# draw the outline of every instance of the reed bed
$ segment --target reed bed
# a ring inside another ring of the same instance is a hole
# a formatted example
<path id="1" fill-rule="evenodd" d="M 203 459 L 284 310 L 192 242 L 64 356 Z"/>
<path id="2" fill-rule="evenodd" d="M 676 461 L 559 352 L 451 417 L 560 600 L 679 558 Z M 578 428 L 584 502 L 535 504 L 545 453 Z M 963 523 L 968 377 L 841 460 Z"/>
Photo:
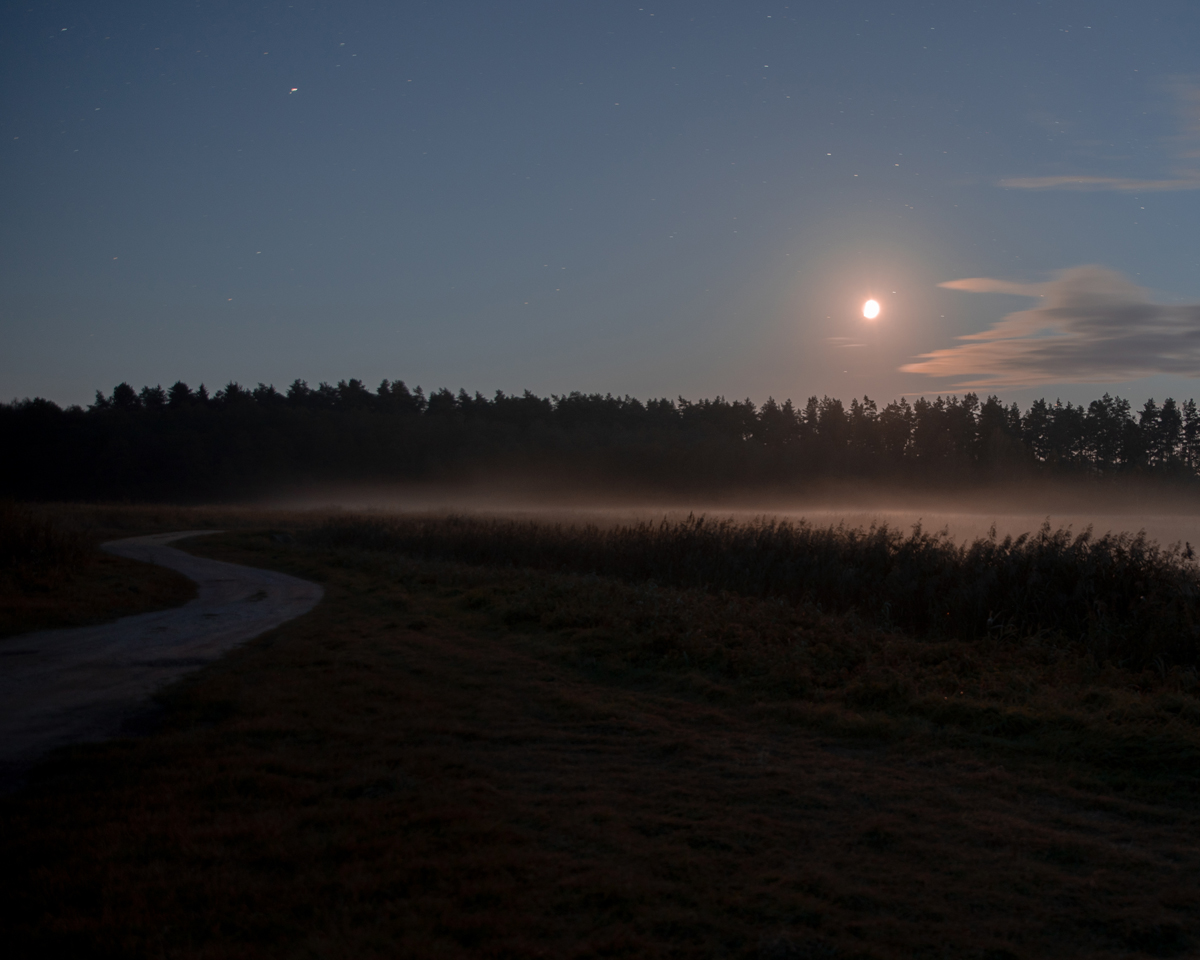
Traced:
<path id="1" fill-rule="evenodd" d="M 1000 539 L 994 534 L 964 544 L 917 526 L 907 534 L 884 525 L 867 528 L 821 527 L 805 522 L 763 518 L 749 523 L 695 517 L 605 527 L 463 516 L 334 518 L 301 534 L 310 545 L 391 551 L 415 558 L 588 574 L 750 596 L 778 598 L 856 614 L 881 625 L 935 638 L 1041 639 L 1080 647 L 1100 661 L 1138 668 L 1196 667 L 1200 659 L 1200 574 L 1192 548 L 1163 547 L 1142 535 L 1077 533 L 1044 525 L 1036 532 Z"/>

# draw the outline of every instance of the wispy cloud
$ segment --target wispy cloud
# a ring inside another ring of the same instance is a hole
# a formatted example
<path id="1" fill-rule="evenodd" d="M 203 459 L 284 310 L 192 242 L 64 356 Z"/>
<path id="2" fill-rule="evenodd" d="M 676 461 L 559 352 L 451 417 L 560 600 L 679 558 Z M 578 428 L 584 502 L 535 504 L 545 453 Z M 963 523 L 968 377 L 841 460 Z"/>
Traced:
<path id="1" fill-rule="evenodd" d="M 1012 178 L 999 181 L 1000 186 L 1008 188 L 1033 190 L 1056 189 L 1087 191 L 1115 191 L 1136 193 L 1178 191 L 1200 189 L 1200 172 L 1192 176 L 1154 180 L 1092 176 L 1059 176 Z"/>
<path id="2" fill-rule="evenodd" d="M 1145 179 L 1103 176 L 1088 174 L 1008 178 L 999 181 L 999 186 L 1012 189 L 1039 190 L 1109 191 L 1138 193 L 1200 190 L 1200 85 L 1181 82 L 1175 86 L 1180 129 L 1178 134 L 1165 139 L 1163 146 L 1173 162 L 1172 176 L 1159 179 Z"/>
<path id="3" fill-rule="evenodd" d="M 1146 291 L 1117 272 L 1098 266 L 1081 266 L 1059 272 L 1051 281 L 1033 284 L 1012 283 L 984 277 L 945 282 L 940 287 L 971 292 L 998 292 L 1038 298 L 1044 303 L 1009 315 L 986 331 L 957 338 L 964 344 L 923 354 L 900 370 L 932 376 L 965 378 L 956 387 L 1022 386 L 1055 383 L 1117 383 L 1159 373 L 1200 378 L 1200 304 L 1167 305 L 1154 302 Z"/>

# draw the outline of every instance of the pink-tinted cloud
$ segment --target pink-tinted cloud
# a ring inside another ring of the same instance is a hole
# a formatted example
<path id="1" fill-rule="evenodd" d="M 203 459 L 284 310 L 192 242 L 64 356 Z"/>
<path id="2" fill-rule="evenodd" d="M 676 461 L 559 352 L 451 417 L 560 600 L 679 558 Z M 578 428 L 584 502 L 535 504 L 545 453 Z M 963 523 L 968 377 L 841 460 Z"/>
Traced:
<path id="1" fill-rule="evenodd" d="M 1035 307 L 1009 315 L 988 330 L 958 338 L 963 344 L 918 356 L 917 361 L 901 367 L 902 371 L 941 377 L 963 378 L 954 387 L 1022 386 L 1064 382 L 1095 383 L 1121 382 L 1156 374 L 1200 377 L 1200 304 L 1172 305 L 1155 303 L 1144 290 L 1117 272 L 1099 266 L 1082 266 L 1060 272 L 1053 280 L 1038 284 L 1016 284 L 982 277 L 942 283 L 942 287 L 970 292 L 999 292 L 1039 298 L 1043 301 Z"/>
<path id="2" fill-rule="evenodd" d="M 1025 284 L 986 278 L 967 278 L 960 280 L 944 282 L 938 285 L 943 288 L 973 292 L 988 292 L 1003 293 L 1035 297 L 1040 297 L 1042 293 L 1042 284 Z"/>

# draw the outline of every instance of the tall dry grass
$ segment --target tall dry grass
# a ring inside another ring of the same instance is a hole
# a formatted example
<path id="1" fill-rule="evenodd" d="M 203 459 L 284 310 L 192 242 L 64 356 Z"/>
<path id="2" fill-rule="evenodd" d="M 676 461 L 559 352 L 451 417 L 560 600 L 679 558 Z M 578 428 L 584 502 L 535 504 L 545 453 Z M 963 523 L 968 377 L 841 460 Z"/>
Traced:
<path id="1" fill-rule="evenodd" d="M 11 502 L 0 501 L 0 581 L 17 588 L 35 583 L 55 582 L 78 571 L 88 563 L 93 554 L 90 543 L 82 533 L 65 528 L 48 517 Z"/>
<path id="2" fill-rule="evenodd" d="M 876 622 L 921 635 L 967 639 L 1042 636 L 1049 640 L 1081 646 L 1099 660 L 1135 667 L 1196 666 L 1200 660 L 1200 573 L 1190 548 L 1162 547 L 1142 535 L 1075 533 L 1045 524 L 1038 532 L 1000 539 L 995 534 L 959 545 L 944 532 L 929 532 L 918 526 L 906 534 L 891 528 L 818 527 L 803 521 L 763 519 L 748 523 L 697 517 L 605 527 L 452 516 L 446 517 L 337 517 L 302 534 L 313 545 L 394 551 L 418 558 L 574 572 L 817 604 L 835 611 L 853 611 Z"/>

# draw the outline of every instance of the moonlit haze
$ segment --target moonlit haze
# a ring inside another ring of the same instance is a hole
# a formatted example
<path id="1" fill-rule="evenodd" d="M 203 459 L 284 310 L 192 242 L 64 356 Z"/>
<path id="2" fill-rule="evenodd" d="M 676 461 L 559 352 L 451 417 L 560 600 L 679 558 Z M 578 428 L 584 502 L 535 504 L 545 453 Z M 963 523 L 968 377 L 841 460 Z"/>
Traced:
<path id="1" fill-rule="evenodd" d="M 1131 399 L 1192 396 L 1200 365 L 1200 271 L 1194 232 L 1200 213 L 1200 79 L 1195 55 L 1200 6 L 1183 0 L 901 4 L 872 0 L 844 3 L 493 3 L 273 2 L 228 6 L 65 1 L 5 5 L 0 40 L 0 395 L 85 404 L 118 382 L 207 385 L 402 379 L 414 387 L 562 394 L 574 390 L 651 397 L 899 397 L 979 390 L 1025 406 L 1039 396 L 1084 402 L 1109 389 Z M 866 327 L 848 308 L 859 291 L 886 293 L 886 323 Z"/>

